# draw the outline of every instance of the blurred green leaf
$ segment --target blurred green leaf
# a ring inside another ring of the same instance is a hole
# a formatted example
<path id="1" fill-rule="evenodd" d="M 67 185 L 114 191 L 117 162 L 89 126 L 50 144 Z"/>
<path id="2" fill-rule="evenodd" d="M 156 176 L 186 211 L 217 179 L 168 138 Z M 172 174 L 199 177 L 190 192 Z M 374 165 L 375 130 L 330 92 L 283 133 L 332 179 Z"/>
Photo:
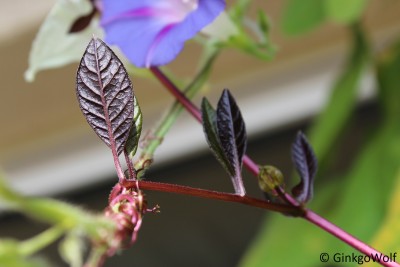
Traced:
<path id="1" fill-rule="evenodd" d="M 310 137 L 310 142 L 313 146 L 314 150 L 321 165 L 322 165 L 328 153 L 335 144 L 336 139 L 344 127 L 356 105 L 356 98 L 360 80 L 364 69 L 365 69 L 368 57 L 368 49 L 366 41 L 360 29 L 356 26 L 352 27 L 353 37 L 353 48 L 347 65 L 333 87 L 331 95 L 328 102 L 318 117 L 308 136 Z"/>
<path id="2" fill-rule="evenodd" d="M 318 0 L 287 0 L 287 5 L 284 11 L 282 21 L 282 30 L 288 34 L 294 35 L 298 35 L 309 31 L 315 28 L 321 24 L 325 20 L 324 5 L 324 1 Z"/>
<path id="3" fill-rule="evenodd" d="M 367 0 L 326 0 L 325 3 L 326 13 L 329 18 L 338 23 L 348 24 L 356 22 L 360 18 L 367 3 Z"/>
<path id="4" fill-rule="evenodd" d="M 68 263 L 71 267 L 81 267 L 83 263 L 84 244 L 82 238 L 81 234 L 79 230 L 73 230 L 68 233 L 65 237 L 60 244 L 59 248 L 59 252 L 64 261 Z"/>
<path id="5" fill-rule="evenodd" d="M 398 251 L 400 250 L 400 204 L 400 170 L 399 168 L 396 180 L 397 180 L 392 192 L 388 210 L 386 217 L 383 222 L 379 230 L 371 242 L 371 246 L 377 248 L 382 252 L 387 254 Z M 367 263 L 366 266 L 370 266 Z"/>
<path id="6" fill-rule="evenodd" d="M 237 0 L 234 5 L 233 5 L 229 11 L 229 13 L 231 17 L 237 24 L 241 22 L 245 15 L 251 2 L 251 0 Z"/>
<path id="7" fill-rule="evenodd" d="M 269 19 L 264 11 L 260 10 L 258 12 L 258 18 L 257 16 L 258 21 L 258 25 L 260 30 L 263 34 L 265 38 L 265 41 L 268 40 L 268 36 L 270 29 L 270 24 Z"/>
<path id="8" fill-rule="evenodd" d="M 381 89 L 379 92 L 379 98 L 381 101 L 382 107 L 385 111 L 386 123 L 395 125 L 399 124 L 400 112 L 400 75 L 398 74 L 400 69 L 400 43 L 396 43 L 391 47 L 383 51 L 377 59 L 377 67 L 378 81 Z M 396 183 L 392 191 L 389 205 L 385 219 L 376 235 L 374 237 L 371 245 L 381 250 L 382 252 L 387 253 L 395 252 L 400 250 L 400 205 L 400 169 L 398 169 L 397 174 Z M 393 151 L 400 150 L 400 142 L 398 145 L 393 147 Z"/>
<path id="9" fill-rule="evenodd" d="M 88 27 L 84 30 L 78 33 L 72 34 L 68 34 L 70 28 L 72 24 L 77 18 L 90 12 L 92 8 L 90 2 L 85 0 L 68 1 L 62 0 L 58 0 L 54 5 L 50 12 L 41 26 L 33 42 L 29 57 L 29 67 L 25 74 L 25 79 L 30 82 L 34 80 L 36 73 L 42 70 L 63 66 L 70 63 L 79 61 L 86 46 L 88 41 L 92 38 L 93 34 L 100 38 L 103 34 L 99 26 L 98 18 L 94 18 Z"/>
<path id="10" fill-rule="evenodd" d="M 381 88 L 378 95 L 382 105 L 387 117 L 389 117 L 398 122 L 400 114 L 400 77 L 399 73 L 400 69 L 400 42 L 397 42 L 391 47 L 383 51 L 377 60 L 377 66 L 378 82 Z"/>
<path id="11" fill-rule="evenodd" d="M 245 15 L 251 1 L 247 0 L 239 0 L 230 8 L 229 13 L 230 21 L 234 23 L 236 30 L 235 34 L 232 34 L 225 40 L 213 43 L 220 48 L 234 48 L 263 60 L 270 60 L 274 54 L 276 49 L 271 43 L 268 38 L 269 28 L 268 18 L 262 10 L 259 10 L 257 21 L 251 19 Z"/>

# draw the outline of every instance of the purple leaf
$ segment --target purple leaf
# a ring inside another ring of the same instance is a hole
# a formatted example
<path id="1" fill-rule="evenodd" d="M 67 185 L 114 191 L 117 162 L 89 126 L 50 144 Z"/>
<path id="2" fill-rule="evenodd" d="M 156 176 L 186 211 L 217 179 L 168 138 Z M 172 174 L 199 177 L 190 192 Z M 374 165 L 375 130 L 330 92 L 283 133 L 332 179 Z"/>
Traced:
<path id="1" fill-rule="evenodd" d="M 217 130 L 221 146 L 227 158 L 234 170 L 234 176 L 232 176 L 232 180 L 236 194 L 245 195 L 245 190 L 243 184 L 241 175 L 242 161 L 247 145 L 247 138 L 245 124 L 239 108 L 229 90 L 225 89 L 218 103 L 217 112 Z"/>
<path id="2" fill-rule="evenodd" d="M 295 141 L 292 145 L 292 160 L 301 179 L 300 183 L 293 188 L 292 191 L 293 194 L 299 202 L 304 203 L 308 202 L 313 196 L 313 187 L 314 179 L 317 169 L 317 159 L 311 146 L 308 142 L 304 134 L 300 131 L 297 135 Z"/>
<path id="3" fill-rule="evenodd" d="M 87 121 L 96 133 L 111 149 L 115 155 L 119 155 L 123 150 L 130 131 L 133 119 L 133 113 L 134 109 L 132 84 L 122 63 L 107 45 L 99 39 L 93 38 L 88 45 L 80 63 L 77 73 L 76 88 L 80 107 Z"/>
<path id="4" fill-rule="evenodd" d="M 206 98 L 203 98 L 201 106 L 202 116 L 202 120 L 203 130 L 205 134 L 207 142 L 210 148 L 218 160 L 231 177 L 235 176 L 235 170 L 231 163 L 226 156 L 224 151 L 221 145 L 220 140 L 218 134 L 216 118 L 216 112 Z"/>

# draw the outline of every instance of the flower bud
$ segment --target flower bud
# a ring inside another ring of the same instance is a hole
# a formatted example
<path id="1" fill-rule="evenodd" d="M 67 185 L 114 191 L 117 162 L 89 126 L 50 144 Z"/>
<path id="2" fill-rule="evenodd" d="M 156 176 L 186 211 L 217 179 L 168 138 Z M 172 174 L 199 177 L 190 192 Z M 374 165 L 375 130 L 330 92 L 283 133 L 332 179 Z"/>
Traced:
<path id="1" fill-rule="evenodd" d="M 265 166 L 259 166 L 259 174 L 258 176 L 259 186 L 263 192 L 269 193 L 275 190 L 275 188 L 282 185 L 283 183 L 283 175 L 280 170 L 273 166 L 267 165 Z"/>

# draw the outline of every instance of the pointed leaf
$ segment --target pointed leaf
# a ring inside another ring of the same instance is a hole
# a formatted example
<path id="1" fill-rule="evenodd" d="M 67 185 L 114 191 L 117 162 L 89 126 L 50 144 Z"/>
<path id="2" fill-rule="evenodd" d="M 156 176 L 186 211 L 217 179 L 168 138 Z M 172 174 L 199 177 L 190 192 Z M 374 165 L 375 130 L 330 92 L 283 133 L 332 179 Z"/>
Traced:
<path id="1" fill-rule="evenodd" d="M 203 98 L 201 106 L 202 116 L 202 123 L 204 132 L 209 146 L 212 151 L 221 164 L 224 168 L 229 174 L 231 176 L 235 176 L 235 171 L 233 167 L 228 160 L 224 152 L 220 143 L 219 138 L 217 131 L 216 120 L 216 112 L 207 99 Z"/>
<path id="2" fill-rule="evenodd" d="M 236 192 L 241 195 L 245 194 L 244 186 L 243 185 L 241 175 L 242 159 L 247 146 L 247 138 L 245 126 L 241 113 L 233 97 L 227 89 L 225 89 L 219 101 L 216 113 L 217 115 L 217 130 L 220 142 L 225 155 L 235 171 L 235 175 L 231 178 Z"/>
<path id="3" fill-rule="evenodd" d="M 142 125 L 142 114 L 136 97 L 134 96 L 133 100 L 134 108 L 134 115 L 132 124 L 127 141 L 126 142 L 125 148 L 131 158 L 134 156 L 138 147 L 140 135 L 141 135 Z"/>
<path id="4" fill-rule="evenodd" d="M 82 58 L 77 74 L 77 95 L 81 109 L 87 121 L 99 137 L 112 149 L 113 153 L 120 154 L 123 150 L 131 128 L 133 117 L 134 106 L 132 85 L 127 73 L 122 63 L 105 43 L 99 39 L 93 38 L 90 42 Z"/>
<path id="5" fill-rule="evenodd" d="M 302 132 L 298 132 L 296 139 L 292 146 L 292 159 L 297 171 L 299 174 L 301 179 L 300 183 L 293 188 L 292 192 L 296 199 L 302 203 L 305 203 L 311 199 L 313 195 L 313 187 L 314 179 L 317 169 L 317 160 L 313 150 L 311 146 L 308 142 L 305 136 Z"/>

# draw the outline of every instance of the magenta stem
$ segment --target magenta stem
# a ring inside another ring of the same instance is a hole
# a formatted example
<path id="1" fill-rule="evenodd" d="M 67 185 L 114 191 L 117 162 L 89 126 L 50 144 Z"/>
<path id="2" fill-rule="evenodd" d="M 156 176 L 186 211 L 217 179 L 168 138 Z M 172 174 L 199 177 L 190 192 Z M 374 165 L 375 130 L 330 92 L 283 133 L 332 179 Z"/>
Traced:
<path id="1" fill-rule="evenodd" d="M 328 221 L 312 211 L 307 209 L 304 215 L 304 219 L 312 223 L 346 243 L 359 251 L 364 254 L 371 257 L 371 260 L 375 255 L 382 256 L 388 256 L 378 251 L 361 241 L 355 237 L 346 232 L 342 229 Z M 391 267 L 399 267 L 400 265 L 393 260 L 393 261 L 384 262 L 381 260 L 380 264 L 384 266 Z"/>
<path id="2" fill-rule="evenodd" d="M 371 252 L 373 254 L 385 255 L 384 254 L 374 249 L 325 219 L 310 210 L 300 206 L 294 198 L 279 187 L 277 190 L 287 203 L 291 203 L 292 206 L 298 210 L 299 214 L 304 214 L 303 218 L 343 241 L 367 256 L 371 256 Z M 201 112 L 171 81 L 159 68 L 155 67 L 149 68 L 156 77 L 165 87 L 187 110 L 197 121 L 202 122 Z M 252 201 L 245 203 L 249 197 L 246 196 L 242 197 L 236 195 L 232 200 L 228 200 L 230 197 L 225 196 L 218 199 L 218 194 L 223 194 L 225 193 L 215 192 L 212 194 L 208 195 L 208 193 L 199 195 L 193 194 L 194 195 L 207 198 L 211 198 L 237 202 L 246 204 L 247 205 L 257 206 Z M 259 169 L 257 164 L 249 157 L 246 154 L 243 158 L 243 164 L 250 172 L 256 176 L 259 174 Z M 380 262 L 381 265 L 391 267 L 400 266 L 397 262 Z M 178 190 L 176 191 L 170 191 L 168 192 L 183 193 Z"/>
<path id="3" fill-rule="evenodd" d="M 202 119 L 200 111 L 171 81 L 159 68 L 155 67 L 151 67 L 150 69 L 152 72 L 157 78 L 170 92 L 185 108 L 190 114 L 192 114 L 195 119 L 201 123 Z"/>

